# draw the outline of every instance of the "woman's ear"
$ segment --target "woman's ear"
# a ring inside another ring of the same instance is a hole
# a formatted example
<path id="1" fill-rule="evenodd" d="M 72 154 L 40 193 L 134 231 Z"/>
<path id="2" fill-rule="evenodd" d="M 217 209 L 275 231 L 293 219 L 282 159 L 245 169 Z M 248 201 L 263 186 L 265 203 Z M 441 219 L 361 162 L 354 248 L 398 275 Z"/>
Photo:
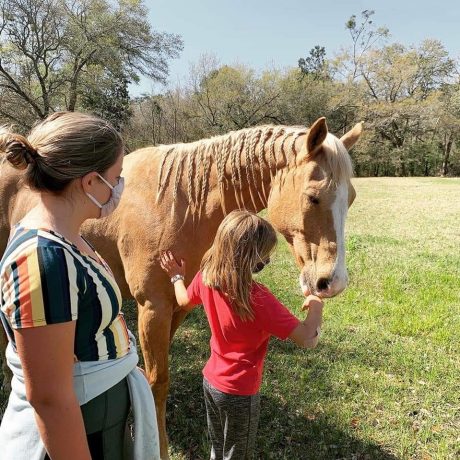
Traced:
<path id="1" fill-rule="evenodd" d="M 83 189 L 84 192 L 91 192 L 92 189 L 97 179 L 97 173 L 95 172 L 91 172 L 81 177 L 81 185 Z"/>

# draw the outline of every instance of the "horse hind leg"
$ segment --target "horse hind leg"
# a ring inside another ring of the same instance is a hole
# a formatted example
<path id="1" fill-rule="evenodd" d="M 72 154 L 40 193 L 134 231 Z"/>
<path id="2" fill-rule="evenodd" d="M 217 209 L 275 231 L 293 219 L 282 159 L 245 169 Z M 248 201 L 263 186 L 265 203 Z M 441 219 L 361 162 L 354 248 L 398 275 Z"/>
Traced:
<path id="1" fill-rule="evenodd" d="M 166 429 L 166 404 L 169 388 L 169 353 L 170 335 L 172 315 L 172 304 L 169 304 L 163 300 L 155 302 L 147 300 L 142 303 L 138 303 L 138 325 L 139 337 L 143 354 L 146 374 L 154 396 L 155 401 L 160 442 L 160 455 L 162 460 L 169 460 L 168 447 L 168 439 Z"/>

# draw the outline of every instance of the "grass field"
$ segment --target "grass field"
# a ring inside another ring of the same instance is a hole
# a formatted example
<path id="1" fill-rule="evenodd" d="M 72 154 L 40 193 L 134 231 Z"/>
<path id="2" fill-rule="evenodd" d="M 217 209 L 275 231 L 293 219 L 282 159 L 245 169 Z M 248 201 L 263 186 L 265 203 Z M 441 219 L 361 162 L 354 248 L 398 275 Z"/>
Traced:
<path id="1" fill-rule="evenodd" d="M 347 220 L 347 251 L 350 285 L 342 295 L 326 302 L 322 340 L 316 350 L 299 350 L 291 343 L 271 340 L 262 389 L 262 408 L 258 439 L 257 459 L 340 459 L 355 460 L 394 459 L 447 460 L 460 458 L 460 251 L 460 180 L 429 178 L 382 179 L 354 179 L 358 195 Z M 173 460 L 206 459 L 209 451 L 201 386 L 201 370 L 208 356 L 209 333 L 203 312 L 199 308 L 188 317 L 176 336 L 171 353 L 171 389 L 168 404 L 168 429 Z M 286 244 L 281 240 L 272 262 L 259 276 L 289 308 L 300 316 L 301 295 L 297 283 L 298 273 Z M 131 304 L 125 304 L 126 311 L 132 322 L 136 316 Z"/>

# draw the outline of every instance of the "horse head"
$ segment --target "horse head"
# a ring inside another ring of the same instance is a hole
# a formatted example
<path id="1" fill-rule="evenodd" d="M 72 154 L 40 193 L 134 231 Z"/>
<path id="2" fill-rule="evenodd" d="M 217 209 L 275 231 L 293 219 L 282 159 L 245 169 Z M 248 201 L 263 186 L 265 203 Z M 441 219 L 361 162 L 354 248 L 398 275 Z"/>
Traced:
<path id="1" fill-rule="evenodd" d="M 306 135 L 299 138 L 300 148 L 296 147 L 296 166 L 278 170 L 273 183 L 268 203 L 268 217 L 277 230 L 286 238 L 301 271 L 300 284 L 304 293 L 312 293 L 327 297 L 333 297 L 345 289 L 348 279 L 345 258 L 344 226 L 348 209 L 354 201 L 356 193 L 351 183 L 352 169 L 351 161 L 347 151 L 355 144 L 362 132 L 362 124 L 358 123 L 340 139 L 329 133 L 325 118 L 320 118 L 311 126 Z"/>

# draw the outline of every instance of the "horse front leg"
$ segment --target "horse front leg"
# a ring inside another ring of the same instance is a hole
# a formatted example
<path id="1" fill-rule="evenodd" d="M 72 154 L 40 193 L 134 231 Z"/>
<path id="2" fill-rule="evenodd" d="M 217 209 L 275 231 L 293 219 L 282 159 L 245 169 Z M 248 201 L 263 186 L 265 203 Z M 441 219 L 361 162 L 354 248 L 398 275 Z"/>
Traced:
<path id="1" fill-rule="evenodd" d="M 173 314 L 170 332 L 170 343 L 171 343 L 176 332 L 178 328 L 182 323 L 185 318 L 188 314 L 188 312 L 182 309 L 178 309 L 180 310 L 175 310 Z"/>
<path id="2" fill-rule="evenodd" d="M 161 459 L 165 460 L 169 459 L 168 448 L 168 441 L 166 427 L 166 404 L 169 387 L 169 352 L 171 323 L 173 306 L 164 300 L 159 300 L 155 301 L 145 300 L 142 304 L 138 302 L 138 325 L 139 337 L 143 354 L 146 372 L 154 397 L 155 401 L 160 442 L 160 451 Z"/>

